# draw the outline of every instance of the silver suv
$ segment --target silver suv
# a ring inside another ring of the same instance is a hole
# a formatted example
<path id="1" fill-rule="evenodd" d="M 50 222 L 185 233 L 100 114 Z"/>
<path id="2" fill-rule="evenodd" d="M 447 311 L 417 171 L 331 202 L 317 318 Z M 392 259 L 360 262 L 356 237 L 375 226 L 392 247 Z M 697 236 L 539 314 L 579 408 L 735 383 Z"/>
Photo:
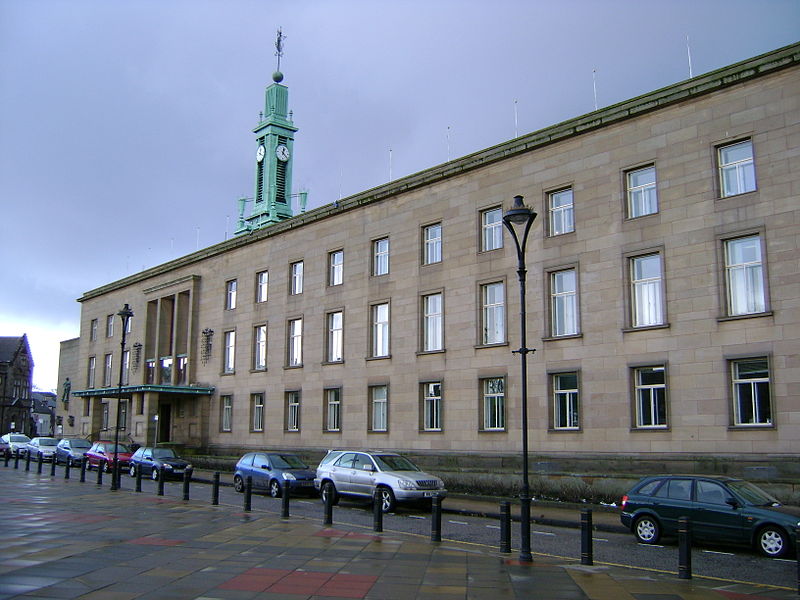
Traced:
<path id="1" fill-rule="evenodd" d="M 337 504 L 340 495 L 345 495 L 366 498 L 374 498 L 377 490 L 383 512 L 393 511 L 397 502 L 402 502 L 429 499 L 435 496 L 445 497 L 447 493 L 442 480 L 421 470 L 407 458 L 391 452 L 336 450 L 330 450 L 317 467 L 314 484 L 324 502 L 329 495 L 333 504 Z"/>

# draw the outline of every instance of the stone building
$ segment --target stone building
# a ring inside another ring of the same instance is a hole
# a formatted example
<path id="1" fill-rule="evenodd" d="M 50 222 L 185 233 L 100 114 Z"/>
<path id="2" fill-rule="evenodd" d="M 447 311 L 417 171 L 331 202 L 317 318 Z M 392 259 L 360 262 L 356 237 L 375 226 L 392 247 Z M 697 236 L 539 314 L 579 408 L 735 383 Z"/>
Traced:
<path id="1" fill-rule="evenodd" d="M 28 434 L 32 432 L 31 395 L 33 370 L 34 364 L 26 335 L 18 336 L 0 337 L 0 430 L 4 433 L 12 431 Z"/>
<path id="2" fill-rule="evenodd" d="M 122 398 L 121 423 L 136 442 L 172 441 L 218 453 L 265 447 L 311 451 L 353 445 L 427 454 L 508 456 L 520 452 L 520 424 L 519 307 L 516 254 L 501 220 L 516 194 L 538 213 L 527 247 L 527 344 L 538 349 L 528 360 L 530 451 L 543 459 L 612 457 L 777 460 L 798 455 L 800 436 L 800 207 L 800 45 L 793 45 L 540 130 L 295 216 L 288 209 L 295 128 L 287 114 L 288 92 L 278 79 L 267 88 L 265 113 L 256 133 L 256 181 L 251 217 L 241 214 L 237 237 L 84 293 L 79 341 L 63 347 L 60 380 L 72 380 L 72 400 L 58 403 L 65 434 L 98 436 L 113 423 L 118 395 Z M 120 310 L 127 302 L 133 311 L 125 356 L 120 357 Z M 123 387 L 116 387 L 121 363 Z"/>

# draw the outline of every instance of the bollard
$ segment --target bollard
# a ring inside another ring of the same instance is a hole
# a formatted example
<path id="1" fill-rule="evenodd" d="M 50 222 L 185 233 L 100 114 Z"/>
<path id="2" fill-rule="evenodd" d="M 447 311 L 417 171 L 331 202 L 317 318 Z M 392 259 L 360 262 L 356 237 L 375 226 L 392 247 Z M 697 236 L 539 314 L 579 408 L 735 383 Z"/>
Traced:
<path id="1" fill-rule="evenodd" d="M 373 530 L 376 532 L 383 532 L 383 519 L 382 502 L 380 490 L 376 489 L 373 498 Z"/>
<path id="2" fill-rule="evenodd" d="M 4 452 L 4 466 L 7 467 L 8 467 L 10 459 L 11 454 L 9 450 L 8 450 Z"/>
<path id="3" fill-rule="evenodd" d="M 432 511 L 431 534 L 431 541 L 436 542 L 441 542 L 441 497 L 437 495 L 432 498 Z"/>
<path id="4" fill-rule="evenodd" d="M 324 525 L 329 526 L 333 524 L 332 514 L 333 512 L 333 484 L 323 484 L 330 486 L 327 490 L 327 494 L 323 492 L 324 508 Z M 322 489 L 325 490 L 324 486 Z"/>
<path id="5" fill-rule="evenodd" d="M 51 477 L 55 477 L 56 473 L 56 464 L 54 456 L 51 461 L 50 468 L 50 475 Z"/>
<path id="6" fill-rule="evenodd" d="M 796 529 L 796 546 L 795 551 L 796 549 L 797 571 L 797 587 L 798 595 L 800 595 L 800 525 Z"/>
<path id="7" fill-rule="evenodd" d="M 165 470 L 163 465 L 158 469 L 157 496 L 164 496 L 165 482 Z"/>
<path id="8" fill-rule="evenodd" d="M 103 481 L 103 470 L 99 463 L 98 462 L 97 469 L 97 477 L 96 484 L 98 485 L 102 485 Z"/>
<path id="9" fill-rule="evenodd" d="M 68 458 L 65 462 L 65 466 L 64 477 L 65 480 L 69 480 L 71 476 L 71 463 L 69 459 Z M 56 462 L 55 455 L 54 455 L 53 459 L 54 465 Z"/>
<path id="10" fill-rule="evenodd" d="M 511 553 L 511 501 L 500 501 L 500 553 Z"/>
<path id="11" fill-rule="evenodd" d="M 114 475 L 113 475 L 115 482 L 117 490 L 121 489 L 122 482 L 121 477 L 121 464 L 118 459 L 114 461 Z"/>
<path id="12" fill-rule="evenodd" d="M 191 469 L 185 469 L 183 476 L 183 501 L 189 501 L 190 497 L 190 485 L 192 474 Z"/>
<path id="13" fill-rule="evenodd" d="M 43 468 L 41 453 L 39 453 L 37 459 L 37 474 L 42 474 Z"/>
<path id="14" fill-rule="evenodd" d="M 27 451 L 25 457 L 25 470 L 26 472 L 30 471 L 30 467 L 31 455 L 30 451 Z"/>
<path id="15" fill-rule="evenodd" d="M 85 456 L 81 456 L 80 471 L 80 483 L 84 483 L 86 479 L 86 460 Z M 69 457 L 68 460 L 70 460 Z"/>
<path id="16" fill-rule="evenodd" d="M 252 491 L 252 477 L 248 476 L 246 479 L 244 494 L 244 505 L 243 509 L 246 513 L 251 511 Z"/>
<path id="17" fill-rule="evenodd" d="M 19 449 L 17 448 L 16 447 L 15 452 L 14 469 L 18 469 L 19 465 L 19 457 L 20 459 L 19 453 Z"/>
<path id="18" fill-rule="evenodd" d="M 678 577 L 681 579 L 692 579 L 691 548 L 691 523 L 688 517 L 679 517 L 678 524 L 679 562 Z"/>
<path id="19" fill-rule="evenodd" d="M 212 505 L 219 505 L 219 494 L 220 478 L 220 474 L 218 471 L 213 473 L 212 498 Z"/>
<path id="20" fill-rule="evenodd" d="M 142 469 L 141 465 L 138 469 L 134 467 L 135 471 L 135 492 L 142 492 Z"/>
<path id="21" fill-rule="evenodd" d="M 282 501 L 282 507 L 281 518 L 287 519 L 290 515 L 290 484 L 288 480 L 284 480 L 283 485 L 281 501 Z"/>
<path id="22" fill-rule="evenodd" d="M 592 513 L 591 509 L 585 508 L 581 510 L 581 564 L 591 566 L 593 564 Z"/>

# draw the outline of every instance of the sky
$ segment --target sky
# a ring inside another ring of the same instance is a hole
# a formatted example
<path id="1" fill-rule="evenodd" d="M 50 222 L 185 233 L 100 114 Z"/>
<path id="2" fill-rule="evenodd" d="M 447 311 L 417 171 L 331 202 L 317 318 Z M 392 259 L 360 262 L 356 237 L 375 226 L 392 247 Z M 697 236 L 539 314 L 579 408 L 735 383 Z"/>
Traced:
<path id="1" fill-rule="evenodd" d="M 308 191 L 309 210 L 516 137 L 683 80 L 706 72 L 800 41 L 800 0 L 483 0 L 291 0 L 0 0 L 0 337 L 27 334 L 35 363 L 34 388 L 48 392 L 57 388 L 59 341 L 79 336 L 80 304 L 75 300 L 91 289 L 230 238 L 238 215 L 237 198 L 252 195 L 255 167 L 255 127 L 276 62 L 274 41 L 279 26 L 285 37 L 281 66 L 296 127 L 293 189 Z"/>

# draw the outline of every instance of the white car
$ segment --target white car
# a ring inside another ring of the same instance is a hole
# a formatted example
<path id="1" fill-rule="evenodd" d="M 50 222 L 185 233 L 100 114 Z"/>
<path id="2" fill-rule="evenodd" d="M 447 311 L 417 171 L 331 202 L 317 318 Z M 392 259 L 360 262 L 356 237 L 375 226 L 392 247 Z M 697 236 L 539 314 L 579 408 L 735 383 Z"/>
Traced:
<path id="1" fill-rule="evenodd" d="M 30 454 L 32 459 L 36 459 L 40 457 L 42 461 L 49 461 L 54 460 L 56 449 L 59 439 L 50 437 L 35 437 L 28 442 L 26 452 Z"/>
<path id="2" fill-rule="evenodd" d="M 430 499 L 436 496 L 443 498 L 447 492 L 441 479 L 422 471 L 410 460 L 396 453 L 372 451 L 330 450 L 318 466 L 314 483 L 324 503 L 329 496 L 332 504 L 337 504 L 340 495 L 372 499 L 378 493 L 382 511 L 387 512 L 393 511 L 397 502 L 406 502 Z"/>
<path id="3" fill-rule="evenodd" d="M 24 456 L 27 449 L 27 444 L 31 441 L 29 437 L 23 434 L 15 433 L 8 433 L 2 436 L 2 440 L 9 444 L 9 452 L 13 455 L 17 449 L 19 451 L 20 456 Z"/>

